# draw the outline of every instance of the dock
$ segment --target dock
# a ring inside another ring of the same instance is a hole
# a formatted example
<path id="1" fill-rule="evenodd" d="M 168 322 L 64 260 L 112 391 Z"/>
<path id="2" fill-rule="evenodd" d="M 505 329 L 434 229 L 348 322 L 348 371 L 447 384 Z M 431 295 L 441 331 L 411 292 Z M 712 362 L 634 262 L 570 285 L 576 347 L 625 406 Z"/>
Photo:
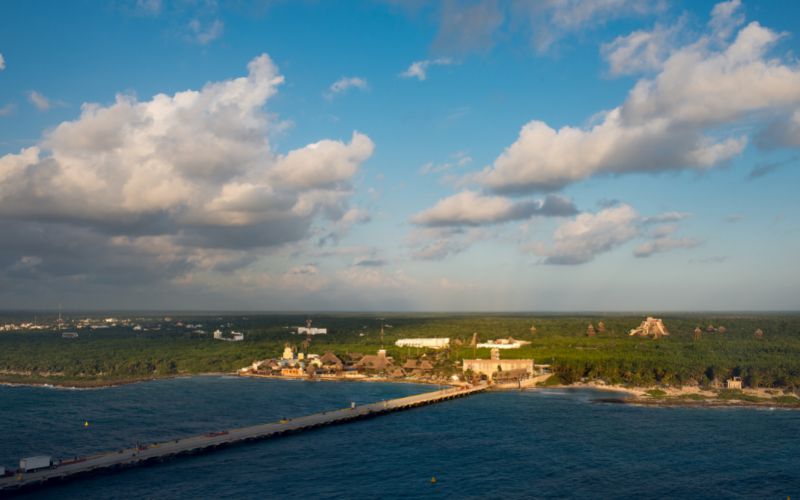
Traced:
<path id="1" fill-rule="evenodd" d="M 101 472 L 106 472 L 165 460 L 176 456 L 201 453 L 232 445 L 266 439 L 326 426 L 350 422 L 472 395 L 487 389 L 487 384 L 463 387 L 451 387 L 431 392 L 304 416 L 280 421 L 187 437 L 61 461 L 51 467 L 29 472 L 19 472 L 10 476 L 0 477 L 0 495 Z"/>

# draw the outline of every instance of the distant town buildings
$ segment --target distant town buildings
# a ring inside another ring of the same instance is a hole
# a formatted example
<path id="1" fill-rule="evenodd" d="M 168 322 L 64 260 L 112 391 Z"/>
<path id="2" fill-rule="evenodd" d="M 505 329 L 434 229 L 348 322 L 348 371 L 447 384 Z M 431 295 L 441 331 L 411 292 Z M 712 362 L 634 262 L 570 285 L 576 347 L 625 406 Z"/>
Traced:
<path id="1" fill-rule="evenodd" d="M 213 337 L 215 340 L 230 341 L 244 341 L 244 334 L 236 331 L 232 331 L 229 336 L 225 336 L 221 329 L 216 329 L 213 333 Z"/>
<path id="2" fill-rule="evenodd" d="M 307 327 L 297 327 L 297 334 L 318 335 L 324 335 L 328 333 L 327 328 Z"/>
<path id="3" fill-rule="evenodd" d="M 395 344 L 398 347 L 412 347 L 419 348 L 442 349 L 448 347 L 450 343 L 450 338 L 404 338 L 396 341 Z"/>

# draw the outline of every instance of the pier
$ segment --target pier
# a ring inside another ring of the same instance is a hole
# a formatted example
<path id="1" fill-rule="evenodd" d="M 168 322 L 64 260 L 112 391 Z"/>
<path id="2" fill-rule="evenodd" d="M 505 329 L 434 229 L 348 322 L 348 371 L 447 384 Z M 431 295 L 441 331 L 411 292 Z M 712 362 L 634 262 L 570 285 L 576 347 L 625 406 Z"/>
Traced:
<path id="1" fill-rule="evenodd" d="M 0 477 L 0 494 L 27 489 L 94 473 L 131 467 L 165 460 L 176 456 L 200 453 L 231 445 L 270 438 L 325 426 L 345 423 L 389 413 L 437 403 L 474 394 L 486 390 L 487 384 L 467 387 L 453 387 L 426 393 L 357 406 L 247 427 L 215 432 L 113 451 L 62 461 L 50 467 L 30 472 L 19 472 L 10 476 Z"/>

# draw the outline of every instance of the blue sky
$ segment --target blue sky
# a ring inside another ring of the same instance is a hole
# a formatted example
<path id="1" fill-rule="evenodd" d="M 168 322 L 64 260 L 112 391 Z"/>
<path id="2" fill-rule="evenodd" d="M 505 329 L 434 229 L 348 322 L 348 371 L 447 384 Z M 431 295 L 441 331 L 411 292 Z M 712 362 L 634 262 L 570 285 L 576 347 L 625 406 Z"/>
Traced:
<path id="1" fill-rule="evenodd" d="M 797 60 L 800 7 L 794 2 L 646 2 L 639 0 L 380 2 L 220 2 L 139 0 L 106 2 L 9 2 L 0 7 L 0 248 L 0 303 L 6 308 L 110 308 L 302 310 L 790 310 L 798 309 L 800 232 L 797 195 L 800 136 L 800 67 Z"/>

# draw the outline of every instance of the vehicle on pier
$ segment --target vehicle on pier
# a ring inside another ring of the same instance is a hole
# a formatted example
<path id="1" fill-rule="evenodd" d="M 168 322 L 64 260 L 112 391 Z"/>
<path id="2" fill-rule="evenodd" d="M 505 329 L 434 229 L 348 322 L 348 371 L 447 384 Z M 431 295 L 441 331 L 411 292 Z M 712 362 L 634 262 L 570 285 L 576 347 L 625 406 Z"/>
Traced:
<path id="1" fill-rule="evenodd" d="M 37 456 L 22 458 L 19 464 L 19 472 L 29 472 L 51 467 L 54 463 L 51 456 L 46 456 Z"/>

